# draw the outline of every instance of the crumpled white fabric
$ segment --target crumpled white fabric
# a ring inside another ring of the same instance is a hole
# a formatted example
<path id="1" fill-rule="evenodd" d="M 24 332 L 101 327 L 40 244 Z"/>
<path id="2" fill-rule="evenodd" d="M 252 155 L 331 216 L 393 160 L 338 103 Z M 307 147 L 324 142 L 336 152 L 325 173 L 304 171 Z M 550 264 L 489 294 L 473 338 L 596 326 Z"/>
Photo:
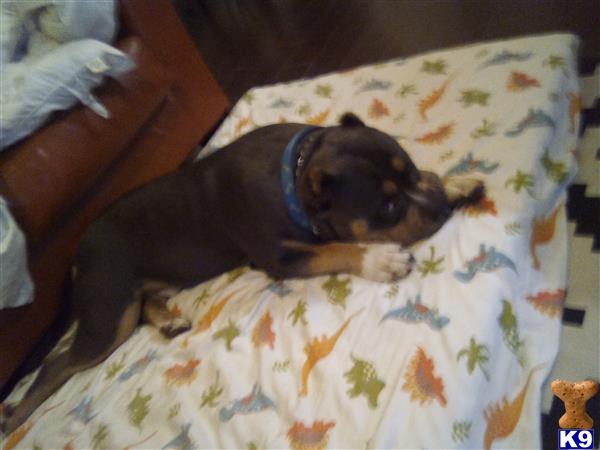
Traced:
<path id="1" fill-rule="evenodd" d="M 0 309 L 16 307 L 32 302 L 34 289 L 33 284 L 28 270 L 26 248 L 24 235 L 12 216 L 4 198 L 0 197 Z"/>
<path id="2" fill-rule="evenodd" d="M 134 65 L 128 56 L 109 45 L 116 33 L 117 26 L 115 4 L 111 1 L 84 1 L 35 0 L 23 2 L 1 2 L 0 7 L 0 72 L 2 76 L 0 86 L 0 150 L 26 136 L 42 125 L 53 111 L 68 109 L 79 101 L 104 118 L 109 118 L 109 112 L 90 92 L 101 83 L 105 75 L 114 77 L 131 69 Z"/>

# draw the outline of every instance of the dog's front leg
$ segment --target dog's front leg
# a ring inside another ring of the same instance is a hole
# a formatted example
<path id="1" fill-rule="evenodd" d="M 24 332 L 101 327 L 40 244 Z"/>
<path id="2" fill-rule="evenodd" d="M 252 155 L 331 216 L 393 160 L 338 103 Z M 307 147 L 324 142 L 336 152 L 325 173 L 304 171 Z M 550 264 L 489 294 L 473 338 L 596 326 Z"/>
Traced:
<path id="1" fill-rule="evenodd" d="M 406 277 L 412 269 L 414 263 L 414 259 L 411 253 L 398 244 L 373 242 L 366 243 L 354 242 L 332 242 L 321 244 L 308 244 L 296 241 L 283 241 L 282 246 L 283 251 L 276 265 L 266 269 L 270 274 L 276 277 L 306 277 L 336 273 L 348 273 L 379 282 L 391 282 Z"/>

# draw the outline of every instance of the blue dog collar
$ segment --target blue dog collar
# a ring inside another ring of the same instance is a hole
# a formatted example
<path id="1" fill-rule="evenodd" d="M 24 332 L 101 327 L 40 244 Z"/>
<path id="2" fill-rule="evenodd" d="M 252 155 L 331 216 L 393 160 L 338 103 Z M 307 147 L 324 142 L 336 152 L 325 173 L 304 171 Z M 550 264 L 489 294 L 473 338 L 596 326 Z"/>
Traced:
<path id="1" fill-rule="evenodd" d="M 299 132 L 290 140 L 285 149 L 282 157 L 281 172 L 281 180 L 289 215 L 295 223 L 310 232 L 315 233 L 313 225 L 303 208 L 296 189 L 296 171 L 300 150 L 299 143 L 311 132 L 319 128 L 314 126 L 307 126 Z"/>

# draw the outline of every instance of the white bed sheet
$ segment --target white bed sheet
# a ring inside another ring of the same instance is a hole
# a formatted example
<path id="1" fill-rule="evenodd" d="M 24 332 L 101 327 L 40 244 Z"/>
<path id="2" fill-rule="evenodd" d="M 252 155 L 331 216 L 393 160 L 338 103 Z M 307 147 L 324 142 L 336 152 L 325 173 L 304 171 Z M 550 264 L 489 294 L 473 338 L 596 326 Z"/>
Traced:
<path id="1" fill-rule="evenodd" d="M 565 190 L 576 169 L 573 155 L 578 127 L 578 89 L 575 63 L 577 39 L 570 35 L 546 35 L 483 44 L 432 53 L 297 82 L 252 89 L 239 102 L 209 144 L 208 153 L 257 126 L 284 121 L 333 125 L 344 111 L 354 111 L 368 124 L 395 136 L 420 168 L 442 173 L 472 173 L 484 178 L 488 190 L 485 202 L 456 214 L 440 231 L 414 249 L 418 269 L 398 284 L 379 284 L 343 274 L 275 283 L 262 273 L 243 268 L 179 293 L 171 302 L 173 308 L 194 321 L 195 329 L 169 342 L 145 325 L 102 365 L 75 376 L 37 411 L 31 420 L 4 445 L 22 448 L 347 448 L 540 448 L 541 388 L 557 354 L 567 266 Z M 26 386 L 25 382 L 10 397 L 17 400 Z"/>

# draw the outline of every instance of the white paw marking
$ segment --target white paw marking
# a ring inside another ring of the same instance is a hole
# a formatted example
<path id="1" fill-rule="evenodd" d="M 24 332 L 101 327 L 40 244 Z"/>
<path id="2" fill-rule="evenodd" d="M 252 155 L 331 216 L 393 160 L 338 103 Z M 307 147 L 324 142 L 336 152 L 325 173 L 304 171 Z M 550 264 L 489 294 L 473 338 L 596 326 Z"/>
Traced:
<path id="1" fill-rule="evenodd" d="M 413 268 L 414 260 L 409 250 L 404 249 L 399 244 L 387 243 L 370 243 L 362 245 L 365 249 L 361 269 L 361 276 L 367 279 L 380 282 L 389 282 L 398 280 L 407 276 Z"/>
<path id="2" fill-rule="evenodd" d="M 483 181 L 471 176 L 463 176 L 459 175 L 457 176 L 451 176 L 445 179 L 443 183 L 445 192 L 450 200 L 469 197 L 475 191 L 483 187 Z"/>

